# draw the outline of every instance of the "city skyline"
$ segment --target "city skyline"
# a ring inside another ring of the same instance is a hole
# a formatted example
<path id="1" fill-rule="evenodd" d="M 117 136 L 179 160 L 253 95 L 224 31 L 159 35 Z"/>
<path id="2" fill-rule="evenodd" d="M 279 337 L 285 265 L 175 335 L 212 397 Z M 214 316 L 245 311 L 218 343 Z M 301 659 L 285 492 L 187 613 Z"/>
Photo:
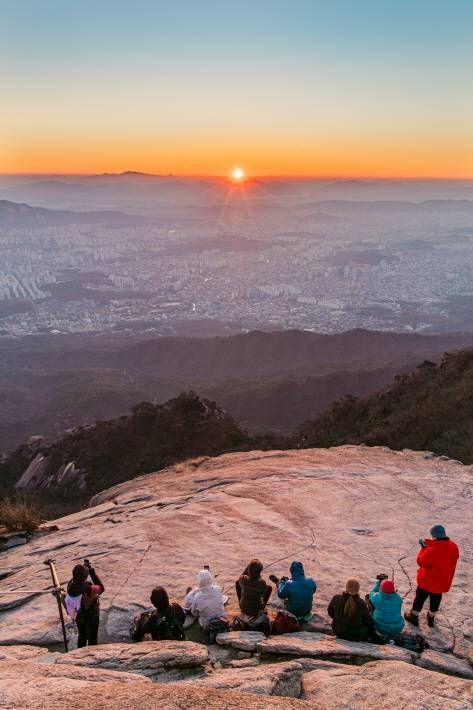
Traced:
<path id="1" fill-rule="evenodd" d="M 74 3 L 3 0 L 0 34 L 0 60 L 8 68 L 1 80 L 5 109 L 0 116 L 0 172 L 28 174 L 89 174 L 126 171 L 195 176 L 227 176 L 238 165 L 251 177 L 390 178 L 473 179 L 473 96 L 471 91 L 473 6 L 464 0 L 456 0 L 447 7 L 441 2 L 391 3 L 368 0 L 360 5 L 341 0 L 329 4 L 300 0 L 295 5 L 284 0 L 231 3 L 198 2 L 128 2 Z"/>

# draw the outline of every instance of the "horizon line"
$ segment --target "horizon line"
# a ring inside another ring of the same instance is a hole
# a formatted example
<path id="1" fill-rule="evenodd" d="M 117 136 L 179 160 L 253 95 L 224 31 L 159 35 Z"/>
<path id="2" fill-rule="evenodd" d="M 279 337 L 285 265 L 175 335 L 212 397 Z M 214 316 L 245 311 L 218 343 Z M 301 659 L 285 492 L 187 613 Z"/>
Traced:
<path id="1" fill-rule="evenodd" d="M 473 176 L 426 176 L 422 175 L 410 176 L 398 175 L 394 176 L 382 175 L 333 175 L 266 173 L 248 173 L 246 179 L 243 184 L 258 180 L 288 180 L 301 181 L 305 180 L 320 181 L 328 180 L 333 181 L 352 181 L 365 182 L 369 181 L 390 182 L 402 181 L 411 182 L 420 180 L 426 182 L 453 182 L 458 181 L 473 182 Z M 48 172 L 0 171 L 0 177 L 108 177 L 136 176 L 166 178 L 171 179 L 176 178 L 194 180 L 204 179 L 211 180 L 231 180 L 231 171 L 210 173 L 182 173 L 178 172 L 154 173 L 137 170 L 126 170 L 117 172 L 62 172 L 58 171 Z"/>

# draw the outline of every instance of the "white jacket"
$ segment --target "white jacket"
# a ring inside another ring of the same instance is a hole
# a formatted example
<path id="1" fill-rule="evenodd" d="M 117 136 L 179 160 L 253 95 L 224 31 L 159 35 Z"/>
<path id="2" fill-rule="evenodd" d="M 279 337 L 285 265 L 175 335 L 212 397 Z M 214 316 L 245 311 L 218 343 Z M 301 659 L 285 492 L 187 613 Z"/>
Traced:
<path id="1" fill-rule="evenodd" d="M 204 628 L 207 626 L 211 618 L 225 615 L 223 594 L 220 588 L 214 584 L 206 587 L 199 589 L 194 598 L 191 609 L 193 615 L 198 617 L 200 625 Z"/>

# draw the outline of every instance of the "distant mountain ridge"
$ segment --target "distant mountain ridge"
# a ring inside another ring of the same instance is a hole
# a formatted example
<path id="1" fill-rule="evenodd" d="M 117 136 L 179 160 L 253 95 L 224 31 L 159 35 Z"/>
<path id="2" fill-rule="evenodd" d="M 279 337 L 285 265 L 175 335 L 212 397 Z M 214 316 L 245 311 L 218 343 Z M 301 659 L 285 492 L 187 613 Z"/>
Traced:
<path id="1" fill-rule="evenodd" d="M 136 403 L 145 399 L 160 403 L 191 389 L 220 404 L 242 426 L 256 432 L 290 433 L 305 420 L 316 418 L 336 400 L 346 394 L 366 396 L 390 383 L 395 375 L 411 372 L 424 359 L 438 360 L 444 353 L 473 347 L 473 334 L 429 336 L 356 330 L 341 334 L 328 335 L 299 331 L 252 332 L 235 336 L 202 338 L 166 337 L 130 342 L 108 336 L 33 338 L 16 341 L 0 341 L 0 450 L 9 451 L 32 435 L 40 434 L 57 439 L 69 428 L 126 413 Z"/>
<path id="2" fill-rule="evenodd" d="M 19 203 L 6 200 L 0 200 L 0 227 L 7 228 L 24 228 L 53 226 L 71 224 L 95 224 L 103 222 L 108 224 L 128 226 L 132 225 L 145 224 L 149 222 L 146 218 L 116 211 L 86 211 L 82 212 L 69 210 L 59 210 L 32 206 L 25 203 Z"/>

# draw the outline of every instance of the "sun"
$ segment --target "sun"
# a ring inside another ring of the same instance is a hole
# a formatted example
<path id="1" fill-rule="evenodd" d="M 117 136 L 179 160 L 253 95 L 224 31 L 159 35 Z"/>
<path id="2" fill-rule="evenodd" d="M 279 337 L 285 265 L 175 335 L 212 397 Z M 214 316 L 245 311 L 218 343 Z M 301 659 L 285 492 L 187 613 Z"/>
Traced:
<path id="1" fill-rule="evenodd" d="M 245 170 L 241 167 L 235 167 L 231 172 L 231 179 L 235 182 L 239 183 L 244 181 L 246 179 L 246 175 Z"/>

